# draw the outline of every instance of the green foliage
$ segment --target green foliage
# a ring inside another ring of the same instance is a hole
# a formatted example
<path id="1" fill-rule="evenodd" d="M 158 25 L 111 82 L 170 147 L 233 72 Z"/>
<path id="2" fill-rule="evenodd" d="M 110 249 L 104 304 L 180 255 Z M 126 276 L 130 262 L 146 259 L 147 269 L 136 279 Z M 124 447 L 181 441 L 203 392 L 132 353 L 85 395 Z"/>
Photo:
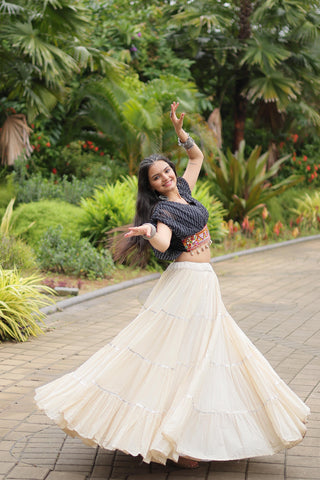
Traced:
<path id="1" fill-rule="evenodd" d="M 56 272 L 71 275 L 87 277 L 91 279 L 103 278 L 111 274 L 114 266 L 111 255 L 108 250 L 98 252 L 87 239 L 76 239 L 70 236 L 67 237 L 63 236 L 63 228 L 60 226 L 56 227 L 49 227 L 47 231 L 42 236 L 37 249 L 37 258 L 40 266 L 43 270 Z"/>
<path id="2" fill-rule="evenodd" d="M 96 189 L 92 198 L 82 199 L 81 206 L 84 213 L 81 222 L 82 234 L 95 244 L 106 239 L 106 232 L 116 227 L 126 225 L 132 222 L 134 215 L 137 190 L 137 177 L 123 177 L 114 184 L 107 185 L 106 187 Z"/>
<path id="3" fill-rule="evenodd" d="M 299 225 L 303 228 L 307 230 L 320 229 L 320 191 L 316 191 L 311 193 L 305 193 L 303 197 L 296 200 L 296 208 L 292 209 L 293 212 L 298 215 L 299 221 Z"/>
<path id="4" fill-rule="evenodd" d="M 295 133 L 287 136 L 285 141 L 280 142 L 279 147 L 281 151 L 289 154 L 289 160 L 281 168 L 279 174 L 279 178 L 285 178 L 292 173 L 303 176 L 305 185 L 310 185 L 313 187 L 320 187 L 320 141 L 318 137 L 319 136 L 299 135 Z"/>
<path id="5" fill-rule="evenodd" d="M 43 332 L 38 322 L 43 323 L 44 314 L 39 309 L 52 302 L 47 295 L 54 292 L 49 288 L 40 284 L 41 278 L 34 275 L 23 278 L 17 269 L 10 270 L 6 270 L 0 267 L 0 340 L 15 340 L 21 342 L 25 341 L 31 336 L 37 336 Z"/>
<path id="6" fill-rule="evenodd" d="M 320 116 L 317 108 L 320 85 L 319 78 L 320 68 L 319 55 L 320 21 L 318 3 L 299 0 L 284 2 L 279 0 L 252 2 L 247 1 L 235 2 L 222 2 L 215 0 L 187 0 L 179 2 L 169 2 L 172 15 L 168 23 L 167 41 L 179 56 L 193 61 L 192 74 L 201 92 L 214 96 L 216 105 L 221 108 L 225 134 L 234 131 L 239 135 L 234 136 L 234 144 L 238 150 L 238 139 L 248 136 L 243 130 L 247 114 L 256 120 L 256 124 L 265 126 L 270 141 L 297 119 L 297 109 L 307 125 L 320 125 Z"/>
<path id="7" fill-rule="evenodd" d="M 80 232 L 79 223 L 82 217 L 83 213 L 80 207 L 56 200 L 44 200 L 25 204 L 20 204 L 13 213 L 13 235 L 20 235 L 30 246 L 35 246 L 45 231 L 51 226 L 63 225 L 65 235 L 71 235 L 75 238 L 80 238 Z"/>
<path id="8" fill-rule="evenodd" d="M 297 217 L 293 215 L 292 209 L 294 208 L 296 199 L 301 198 L 307 191 L 306 187 L 302 188 L 300 183 L 298 186 L 289 189 L 281 193 L 275 197 L 269 198 L 266 202 L 266 206 L 269 212 L 270 219 L 273 223 L 279 221 L 280 221 L 284 224 L 290 225 L 288 224 Z"/>
<path id="9" fill-rule="evenodd" d="M 5 269 L 11 269 L 16 268 L 20 270 L 30 270 L 36 268 L 36 259 L 33 250 L 20 239 L 16 238 L 11 234 L 12 224 L 12 218 L 14 199 L 11 199 L 2 217 L 0 228 L 0 265 Z"/>
<path id="10" fill-rule="evenodd" d="M 35 118 L 37 114 L 41 113 L 47 116 L 59 100 L 69 93 L 69 87 L 68 83 L 75 74 L 88 68 L 92 71 L 98 69 L 102 72 L 108 71 L 115 62 L 110 60 L 107 55 L 91 47 L 90 32 L 94 31 L 94 26 L 89 24 L 90 9 L 81 2 L 69 2 L 69 0 L 49 0 L 45 2 L 15 0 L 15 3 L 3 2 L 1 10 L 0 23 L 0 87 L 1 97 L 7 101 L 17 100 L 28 115 L 29 120 Z"/>
<path id="11" fill-rule="evenodd" d="M 234 156 L 229 149 L 226 156 L 220 150 L 218 164 L 208 158 L 206 166 L 208 174 L 214 181 L 218 188 L 216 194 L 221 201 L 228 212 L 227 218 L 236 221 L 242 221 L 246 216 L 251 217 L 259 213 L 267 200 L 272 197 L 295 185 L 301 181 L 300 177 L 293 175 L 277 183 L 272 185 L 270 179 L 278 172 L 280 165 L 288 159 L 285 157 L 275 162 L 273 166 L 268 170 L 266 169 L 267 165 L 268 151 L 261 156 L 261 147 L 255 147 L 246 161 L 244 156 L 245 142 L 243 140 L 238 151 Z"/>
<path id="12" fill-rule="evenodd" d="M 192 196 L 203 204 L 207 209 L 209 213 L 208 227 L 212 241 L 215 242 L 220 242 L 224 236 L 225 236 L 226 232 L 223 226 L 223 217 L 227 212 L 223 207 L 221 202 L 214 197 L 214 196 L 210 194 L 210 182 L 204 182 L 200 183 L 198 182 L 192 193 Z"/>
<path id="13" fill-rule="evenodd" d="M 0 235 L 0 265 L 5 269 L 11 269 L 16 268 L 21 271 L 25 271 L 34 270 L 37 268 L 36 259 L 33 249 L 20 239 L 9 235 Z"/>

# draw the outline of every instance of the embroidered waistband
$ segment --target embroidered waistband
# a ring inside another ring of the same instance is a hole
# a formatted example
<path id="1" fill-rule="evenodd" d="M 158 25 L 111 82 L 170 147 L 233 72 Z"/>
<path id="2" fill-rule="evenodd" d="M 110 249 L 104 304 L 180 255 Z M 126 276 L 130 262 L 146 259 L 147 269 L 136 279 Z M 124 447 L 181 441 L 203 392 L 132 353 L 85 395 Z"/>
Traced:
<path id="1" fill-rule="evenodd" d="M 207 225 L 205 225 L 205 227 L 200 231 L 193 235 L 191 235 L 182 240 L 182 242 L 188 252 L 196 249 L 207 243 L 211 240 L 209 231 Z"/>

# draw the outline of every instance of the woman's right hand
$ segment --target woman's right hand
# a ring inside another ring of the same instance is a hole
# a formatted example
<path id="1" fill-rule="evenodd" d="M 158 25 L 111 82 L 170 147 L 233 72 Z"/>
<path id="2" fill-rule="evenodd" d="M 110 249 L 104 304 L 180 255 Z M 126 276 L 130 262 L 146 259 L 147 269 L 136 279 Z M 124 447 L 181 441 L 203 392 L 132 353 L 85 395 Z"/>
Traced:
<path id="1" fill-rule="evenodd" d="M 147 223 L 136 227 L 128 227 L 128 231 L 129 230 L 124 236 L 126 237 L 141 236 L 151 237 L 152 229 L 152 224 Z"/>

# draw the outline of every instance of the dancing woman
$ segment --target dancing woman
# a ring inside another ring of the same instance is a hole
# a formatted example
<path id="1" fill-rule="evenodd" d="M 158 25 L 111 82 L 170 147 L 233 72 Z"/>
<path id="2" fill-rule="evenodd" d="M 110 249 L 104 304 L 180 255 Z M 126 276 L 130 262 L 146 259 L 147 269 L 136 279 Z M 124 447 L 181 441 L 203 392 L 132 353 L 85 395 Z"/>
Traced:
<path id="1" fill-rule="evenodd" d="M 192 139 L 183 129 L 184 114 L 177 116 L 178 103 L 171 104 L 171 119 L 181 146 L 185 148 L 190 161 L 182 177 L 177 177 L 173 163 L 161 155 L 153 155 L 140 162 L 137 205 L 134 226 L 129 228 L 120 255 L 125 255 L 134 250 L 142 256 L 150 244 L 158 258 L 172 261 L 150 294 L 138 316 L 108 344 L 97 352 L 75 371 L 37 389 L 36 398 L 37 405 L 68 434 L 80 437 L 84 442 L 111 450 L 118 449 L 132 455 L 141 455 L 145 462 L 155 461 L 164 464 L 170 459 L 187 467 L 197 467 L 197 461 L 231 460 L 272 454 L 300 443 L 306 432 L 305 422 L 310 410 L 278 376 L 263 356 L 254 346 L 229 315 L 222 301 L 217 278 L 210 264 L 210 235 L 207 227 L 208 211 L 190 195 L 197 180 L 203 159 L 202 153 Z"/>

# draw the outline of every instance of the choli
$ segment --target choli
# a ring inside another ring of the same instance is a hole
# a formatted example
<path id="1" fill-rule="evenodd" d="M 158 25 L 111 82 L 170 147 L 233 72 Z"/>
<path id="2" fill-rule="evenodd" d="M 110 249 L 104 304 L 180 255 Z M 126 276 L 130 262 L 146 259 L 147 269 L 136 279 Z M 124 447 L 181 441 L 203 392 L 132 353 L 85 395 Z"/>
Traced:
<path id="1" fill-rule="evenodd" d="M 161 222 L 165 224 L 171 229 L 172 233 L 171 241 L 169 247 L 165 252 L 161 252 L 153 248 L 155 254 L 159 259 L 171 261 L 176 259 L 182 252 L 190 251 L 187 246 L 194 245 L 200 242 L 200 237 L 195 238 L 196 234 L 207 235 L 207 241 L 210 238 L 208 230 L 201 232 L 204 230 L 208 220 L 208 211 L 201 203 L 192 197 L 190 188 L 186 180 L 181 177 L 177 177 L 177 183 L 178 191 L 182 198 L 186 200 L 187 204 L 172 202 L 166 199 L 161 199 L 154 207 L 151 218 L 151 223 L 157 226 L 157 222 Z M 200 246 L 191 248 L 192 251 Z"/>
<path id="2" fill-rule="evenodd" d="M 193 256 L 195 251 L 198 255 L 199 254 L 206 249 L 208 249 L 212 243 L 209 230 L 208 229 L 207 225 L 205 225 L 205 226 L 201 231 L 189 236 L 182 240 L 182 242 L 184 245 L 187 252 L 191 252 L 189 253 Z"/>

